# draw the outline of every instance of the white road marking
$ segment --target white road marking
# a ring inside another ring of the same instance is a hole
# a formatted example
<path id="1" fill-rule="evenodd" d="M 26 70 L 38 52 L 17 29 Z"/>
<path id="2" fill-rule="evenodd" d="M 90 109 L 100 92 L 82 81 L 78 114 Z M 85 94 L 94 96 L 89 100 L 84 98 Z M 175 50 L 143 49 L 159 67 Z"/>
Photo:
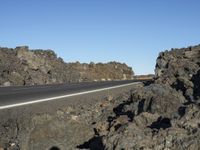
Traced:
<path id="1" fill-rule="evenodd" d="M 132 85 L 140 83 L 141 82 L 133 82 L 135 83 L 124 84 L 116 86 L 115 86 L 104 88 L 94 90 L 82 92 L 72 94 L 64 95 L 53 97 L 41 99 L 29 101 L 30 102 L 25 102 L 14 104 L 7 105 L 3 106 L 0 106 L 0 110 L 4 109 L 8 109 L 9 108 L 21 106 L 26 105 L 38 103 L 47 101 L 51 101 L 53 100 L 65 98 L 70 97 L 81 95 L 92 93 L 98 92 L 106 90 L 118 88 Z"/>

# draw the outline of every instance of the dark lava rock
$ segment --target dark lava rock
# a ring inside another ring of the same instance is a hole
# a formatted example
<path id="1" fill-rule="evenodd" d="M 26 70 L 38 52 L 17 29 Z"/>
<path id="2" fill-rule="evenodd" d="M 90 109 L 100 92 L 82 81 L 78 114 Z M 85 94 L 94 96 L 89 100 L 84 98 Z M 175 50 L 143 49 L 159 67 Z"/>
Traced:
<path id="1" fill-rule="evenodd" d="M 103 64 L 104 63 L 98 63 L 82 64 L 78 62 L 74 63 L 66 63 L 60 58 L 58 58 L 56 54 L 51 50 L 30 50 L 27 46 L 17 47 L 14 49 L 4 48 L 0 48 L 0 86 L 21 85 L 33 85 L 50 84 L 65 83 L 70 82 L 93 81 L 115 80 L 130 79 L 132 78 L 134 74 L 131 68 L 124 64 L 116 62 L 111 62 Z"/>
<path id="2" fill-rule="evenodd" d="M 54 139 L 59 139 L 58 141 L 64 145 L 69 145 L 72 147 L 64 149 L 88 149 L 92 150 L 96 149 L 103 150 L 130 150 L 134 149 L 139 150 L 196 150 L 200 149 L 200 64 L 200 46 L 195 46 L 193 47 L 185 48 L 162 52 L 158 57 L 155 71 L 156 75 L 154 81 L 134 88 L 131 93 L 127 93 L 115 99 L 108 99 L 103 101 L 84 108 L 78 109 L 74 112 L 70 114 L 70 120 L 68 111 L 66 112 L 59 112 L 57 117 L 39 115 L 29 119 L 33 120 L 35 126 L 31 128 L 31 133 L 29 139 L 30 143 L 37 143 L 34 148 L 36 149 L 49 143 L 49 136 L 53 144 Z M 9 121 L 1 126 L 2 131 L 13 134 L 14 143 L 18 144 L 18 124 L 14 121 Z M 6 71 L 2 71 L 2 75 L 5 77 L 11 73 L 4 69 Z M 9 143 L 9 136 L 4 135 L 6 140 L 4 143 Z M 37 64 L 30 66 L 33 70 L 37 70 Z M 81 68 L 79 63 L 77 63 L 75 68 Z M 14 130 L 5 131 L 13 126 Z M 12 68 L 9 61 L 4 64 L 6 64 Z M 90 69 L 96 65 L 90 64 Z M 13 62 L 17 63 L 18 61 L 13 59 Z M 18 75 L 14 77 L 20 80 Z M 6 51 L 6 53 L 13 53 L 10 51 Z M 15 58 L 12 54 L 8 56 Z M 51 130 L 46 131 L 46 127 Z M 45 140 L 41 141 L 42 136 Z M 94 69 L 91 73 L 95 73 Z M 71 133 L 75 133 L 73 137 Z M 66 120 L 63 122 L 63 117 Z"/>
<path id="3" fill-rule="evenodd" d="M 136 90 L 133 94 L 133 101 L 136 102 L 137 106 L 135 110 L 138 112 L 136 114 L 138 115 L 143 112 L 148 112 L 154 114 L 156 113 L 163 116 L 168 117 L 172 117 L 177 111 L 177 110 L 181 105 L 181 104 L 185 102 L 185 99 L 182 94 L 178 92 L 172 88 L 168 86 L 160 84 L 151 84 L 151 85 L 143 87 L 143 88 Z"/>
<path id="4" fill-rule="evenodd" d="M 156 77 L 153 83 L 146 84 L 142 87 L 135 89 L 128 100 L 122 101 L 116 106 L 110 106 L 114 112 L 107 116 L 107 120 L 104 115 L 95 125 L 98 132 L 98 136 L 102 137 L 103 147 L 105 149 L 127 150 L 131 149 L 146 150 L 152 149 L 163 150 L 175 150 L 179 149 L 186 150 L 184 149 L 196 150 L 200 149 L 199 142 L 200 134 L 200 106 L 199 102 L 200 90 L 200 46 L 196 46 L 192 47 L 179 49 L 174 49 L 160 53 L 159 57 L 158 57 L 155 71 L 156 73 Z"/>
<path id="5" fill-rule="evenodd" d="M 155 71 L 158 79 L 157 78 L 156 83 L 165 84 L 169 85 L 178 91 L 181 91 L 188 101 L 194 101 L 198 100 L 199 81 L 200 61 L 200 45 L 197 46 L 180 49 L 172 49 L 172 51 L 168 51 L 160 53 L 157 62 Z"/>

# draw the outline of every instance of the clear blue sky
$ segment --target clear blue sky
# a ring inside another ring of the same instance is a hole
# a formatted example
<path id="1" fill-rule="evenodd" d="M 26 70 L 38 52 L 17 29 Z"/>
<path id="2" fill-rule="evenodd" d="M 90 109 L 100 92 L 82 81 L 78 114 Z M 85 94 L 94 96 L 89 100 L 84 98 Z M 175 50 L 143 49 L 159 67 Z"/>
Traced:
<path id="1" fill-rule="evenodd" d="M 153 73 L 157 56 L 159 52 L 168 49 L 178 47 L 185 47 L 192 45 L 200 44 L 200 0 L 1 0 L 0 5 L 0 47 L 15 47 L 19 45 L 27 45 L 32 49 L 42 48 L 43 49 L 52 49 L 67 62 L 75 61 L 86 62 L 106 62 L 115 60 L 126 63 L 133 68 L 136 74 L 142 74 Z"/>

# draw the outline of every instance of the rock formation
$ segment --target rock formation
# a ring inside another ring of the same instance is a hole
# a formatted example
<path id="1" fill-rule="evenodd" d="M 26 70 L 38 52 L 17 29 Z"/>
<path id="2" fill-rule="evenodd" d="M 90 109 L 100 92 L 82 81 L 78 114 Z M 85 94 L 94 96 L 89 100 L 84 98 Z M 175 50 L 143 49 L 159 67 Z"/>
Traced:
<path id="1" fill-rule="evenodd" d="M 131 79 L 134 73 L 133 73 L 132 69 L 125 64 L 114 62 L 106 63 L 108 64 L 98 63 L 82 64 L 78 62 L 74 63 L 65 63 L 61 58 L 57 58 L 56 54 L 51 50 L 29 50 L 27 46 L 23 46 L 21 47 L 17 47 L 14 49 L 4 48 L 0 48 L 0 85 L 4 86 L 15 85 L 26 85 L 51 84 L 72 82 L 91 81 L 112 80 L 116 80 Z"/>
<path id="2" fill-rule="evenodd" d="M 130 93 L 126 93 L 116 98 L 111 98 L 99 101 L 89 105 L 85 104 L 76 107 L 69 112 L 69 108 L 61 111 L 58 110 L 54 115 L 45 114 L 35 116 L 34 119 L 29 117 L 32 121 L 29 125 L 35 127 L 30 130 L 29 126 L 24 129 L 23 128 L 23 124 L 16 124 L 16 120 L 2 121 L 1 124 L 0 133 L 1 137 L 5 137 L 12 140 L 9 135 L 12 133 L 17 137 L 18 130 L 23 131 L 33 131 L 29 140 L 31 145 L 42 146 L 42 142 L 41 139 L 37 139 L 40 135 L 50 137 L 52 143 L 58 141 L 57 145 L 61 145 L 59 149 L 67 149 L 114 150 L 130 150 L 134 149 L 139 150 L 148 150 L 152 149 L 161 150 L 196 150 L 200 149 L 200 63 L 200 45 L 197 46 L 179 49 L 174 49 L 160 53 L 157 62 L 155 70 L 156 74 L 154 81 L 145 83 L 137 86 Z M 17 148 L 21 147 L 19 143 L 20 138 L 15 138 L 14 142 L 8 142 L 8 148 L 12 147 L 12 143 Z M 67 137 L 73 135 L 67 131 L 68 124 L 74 134 L 72 138 L 77 137 L 73 140 L 66 140 Z M 12 126 L 16 127 L 12 130 L 9 130 Z M 61 147 L 67 143 L 68 147 Z M 55 134 L 55 131 L 59 131 L 59 134 Z M 75 126 L 77 122 L 79 126 Z M 65 119 L 68 117 L 72 119 Z M 76 129 L 71 126 L 77 127 Z"/>
<path id="3" fill-rule="evenodd" d="M 98 133 L 96 136 L 101 137 L 102 145 L 100 149 L 116 149 L 120 150 L 135 149 L 148 149 L 169 150 L 186 149 L 195 150 L 200 149 L 200 127 L 199 129 L 200 121 L 200 109 L 199 105 L 200 99 L 200 74 L 200 46 L 195 46 L 193 47 L 178 49 L 174 49 L 160 53 L 158 58 L 155 71 L 156 75 L 155 81 L 133 91 L 131 97 L 127 100 L 122 102 L 117 106 L 110 106 L 113 111 L 107 118 L 108 119 L 101 118 L 99 122 L 96 126 Z M 91 146 L 87 146 L 92 150 L 92 143 Z M 101 127 L 103 121 L 103 127 Z"/>

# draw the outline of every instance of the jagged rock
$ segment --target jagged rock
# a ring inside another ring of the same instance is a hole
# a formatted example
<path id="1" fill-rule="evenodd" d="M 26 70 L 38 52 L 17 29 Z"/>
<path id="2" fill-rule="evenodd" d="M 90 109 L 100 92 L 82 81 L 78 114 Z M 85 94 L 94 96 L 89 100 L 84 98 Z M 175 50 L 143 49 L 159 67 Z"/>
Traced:
<path id="1" fill-rule="evenodd" d="M 198 99 L 197 96 L 198 95 L 196 91 L 198 91 L 199 87 L 199 80 L 196 78 L 199 78 L 200 64 L 200 45 L 197 46 L 180 49 L 173 49 L 172 51 L 168 51 L 160 53 L 157 62 L 155 71 L 158 79 L 157 78 L 156 83 L 165 84 L 169 85 L 179 91 L 181 91 L 188 101 L 194 101 Z"/>
<path id="2" fill-rule="evenodd" d="M 174 150 L 181 149 L 200 149 L 199 144 L 200 132 L 199 125 L 200 109 L 199 105 L 200 87 L 200 46 L 196 46 L 192 47 L 179 49 L 174 49 L 170 51 L 161 52 L 158 58 L 155 71 L 156 71 L 156 77 L 154 82 L 134 90 L 130 98 L 125 101 L 121 101 L 117 106 L 113 106 L 113 112 L 108 115 L 107 113 L 107 119 L 103 118 L 96 125 L 99 137 L 102 137 L 102 140 L 104 149 L 122 149 L 126 150 L 133 149 L 143 149 L 147 150 L 154 149 L 160 150 L 162 149 L 166 150 L 170 149 Z"/>
<path id="3" fill-rule="evenodd" d="M 101 79 L 108 80 L 120 80 L 131 79 L 134 73 L 133 73 L 132 69 L 125 64 L 114 62 L 110 62 L 105 64 L 101 63 L 93 64 L 95 63 L 86 64 L 82 64 L 78 62 L 74 63 L 66 63 L 60 58 L 58 58 L 56 54 L 51 50 L 30 50 L 26 45 L 21 47 L 17 47 L 14 49 L 4 48 L 0 48 L 0 85 L 8 85 L 6 83 L 10 83 L 10 85 L 26 85 L 47 84 L 51 84 L 72 82 L 91 81 L 101 81 Z"/>
<path id="4" fill-rule="evenodd" d="M 156 75 L 155 80 L 136 87 L 130 93 L 126 93 L 118 98 L 106 98 L 98 103 L 95 100 L 95 104 L 77 106 L 74 108 L 70 107 L 63 110 L 57 110 L 54 115 L 46 114 L 42 114 L 29 118 L 31 121 L 21 119 L 22 122 L 28 121 L 31 125 L 26 128 L 30 137 L 25 143 L 30 143 L 34 149 L 38 149 L 42 147 L 46 147 L 52 150 L 52 144 L 56 138 L 55 148 L 66 149 L 71 149 L 110 150 L 114 149 L 119 150 L 127 150 L 132 149 L 141 150 L 183 150 L 187 149 L 192 150 L 200 149 L 200 76 L 200 45 L 192 47 L 163 52 L 158 57 L 155 71 Z M 66 68 L 74 70 L 68 75 L 77 77 L 72 79 L 75 81 L 79 78 L 83 81 L 90 79 L 104 79 L 112 77 L 123 78 L 123 73 L 118 76 L 116 76 L 107 70 L 109 74 L 100 73 L 102 68 L 105 70 L 109 68 L 103 64 L 96 64 L 92 63 L 83 65 L 77 62 L 71 64 Z M 0 146 L 9 147 L 9 143 L 19 143 L 19 139 L 23 137 L 21 132 L 23 123 L 19 124 L 19 120 L 9 120 L 6 122 L 1 121 L 0 134 L 5 137 L 1 137 Z M 3 68 L 1 74 L 4 78 L 9 79 L 9 75 L 14 72 Z M 108 64 L 111 69 L 120 69 L 120 64 L 114 63 Z M 54 74 L 53 78 L 57 82 L 63 81 L 56 78 L 56 75 L 63 75 L 57 74 L 50 69 L 49 76 Z M 9 49 L 4 56 L 14 58 L 11 51 Z M 89 69 L 92 76 L 86 76 Z M 10 61 L 5 61 L 6 66 L 10 65 Z M 49 58 L 49 54 L 44 56 Z M 2 144 L 7 142 L 7 146 Z M 12 55 L 7 56 L 8 52 Z M 27 79 L 32 80 L 30 75 L 30 79 L 26 77 Z M 63 61 L 55 61 L 59 63 Z M 53 55 L 51 58 L 56 58 Z M 33 73 L 36 70 L 32 69 Z M 16 59 L 14 61 L 19 63 Z M 80 72 L 76 73 L 78 69 Z M 6 80 L 6 82 L 11 80 Z"/>
<path id="5" fill-rule="evenodd" d="M 178 109 L 182 104 L 182 103 L 186 102 L 186 101 L 182 94 L 178 92 L 172 88 L 168 86 L 160 84 L 151 84 L 151 85 L 143 87 L 143 88 L 136 90 L 133 94 L 133 98 L 134 104 L 136 101 L 136 109 L 133 110 L 137 112 L 136 113 L 137 115 L 141 113 L 142 112 L 148 112 L 154 114 L 156 113 L 165 117 L 171 117 L 176 114 Z"/>

